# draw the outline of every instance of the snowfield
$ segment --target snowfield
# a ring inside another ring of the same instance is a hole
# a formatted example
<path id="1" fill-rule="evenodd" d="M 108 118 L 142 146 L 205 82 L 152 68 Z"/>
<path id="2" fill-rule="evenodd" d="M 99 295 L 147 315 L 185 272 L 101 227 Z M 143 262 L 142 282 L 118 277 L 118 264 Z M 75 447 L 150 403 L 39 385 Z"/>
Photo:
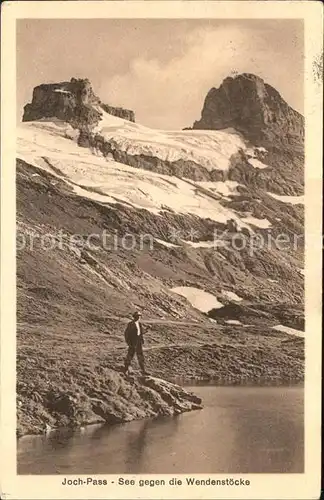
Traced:
<path id="1" fill-rule="evenodd" d="M 278 195 L 274 193 L 268 192 L 267 193 L 268 195 L 275 199 L 284 203 L 289 203 L 295 205 L 301 204 L 302 206 L 304 203 L 304 195 L 298 196 Z"/>
<path id="2" fill-rule="evenodd" d="M 304 338 L 304 332 L 282 325 L 277 325 L 272 327 L 274 330 L 282 332 L 302 338 Z"/>
<path id="3" fill-rule="evenodd" d="M 271 227 L 272 226 L 270 222 L 266 219 L 260 219 L 250 216 L 245 218 L 244 218 L 241 220 L 245 223 L 250 224 L 261 229 L 267 229 Z"/>
<path id="4" fill-rule="evenodd" d="M 240 134 L 232 129 L 216 131 L 195 130 L 173 131 L 154 130 L 111 115 L 98 109 L 104 115 L 95 130 L 101 134 L 107 141 L 112 139 L 117 143 L 119 148 L 131 155 L 144 155 L 155 156 L 160 159 L 172 162 L 179 160 L 191 161 L 201 165 L 209 171 L 216 170 L 228 170 L 231 156 L 237 153 L 241 149 L 246 150 L 246 142 Z"/>
<path id="5" fill-rule="evenodd" d="M 240 227 L 250 227 L 252 221 L 240 219 L 235 211 L 222 206 L 220 202 L 206 192 L 197 192 L 197 186 L 191 181 L 172 176 L 164 175 L 118 163 L 111 159 L 105 159 L 92 154 L 89 149 L 79 147 L 73 139 L 75 132 L 69 125 L 58 121 L 42 121 L 36 122 L 26 122 L 21 124 L 17 131 L 17 157 L 38 168 L 49 171 L 53 175 L 65 181 L 77 195 L 103 203 L 115 204 L 119 203 L 131 206 L 138 209 L 144 209 L 158 215 L 164 210 L 169 210 L 179 214 L 191 214 L 203 218 L 207 218 L 225 224 L 230 219 L 234 219 Z M 237 188 L 236 183 L 226 182 L 222 188 L 221 182 L 214 183 L 217 191 L 225 193 L 232 192 Z M 187 136 L 185 131 L 176 134 L 177 138 Z M 169 131 L 170 139 L 173 134 Z M 157 131 L 157 138 L 161 133 Z"/>
<path id="6" fill-rule="evenodd" d="M 255 168 L 262 169 L 269 168 L 269 166 L 261 161 L 256 156 L 258 152 L 261 153 L 267 153 L 266 149 L 262 147 L 256 147 L 252 148 L 249 148 L 245 149 L 245 153 L 248 158 L 248 162 L 251 166 Z"/>
<path id="7" fill-rule="evenodd" d="M 201 188 L 207 189 L 214 193 L 219 195 L 225 198 L 229 198 L 232 196 L 237 196 L 240 194 L 237 189 L 240 185 L 242 188 L 242 184 L 240 184 L 236 181 L 227 180 L 225 181 L 200 181 L 196 182 L 197 185 L 203 187 Z"/>
<path id="8" fill-rule="evenodd" d="M 255 168 L 262 169 L 268 168 L 270 167 L 256 158 L 250 158 L 248 161 L 248 162 L 251 166 Z"/>
<path id="9" fill-rule="evenodd" d="M 223 246 L 225 246 L 229 243 L 224 240 L 219 239 L 215 239 L 211 241 L 198 241 L 196 242 L 188 240 L 182 240 L 182 242 L 194 248 L 217 248 Z"/>
<path id="10" fill-rule="evenodd" d="M 69 94 L 71 95 L 71 92 L 66 90 L 60 89 L 54 89 L 54 92 L 58 93 Z"/>
<path id="11" fill-rule="evenodd" d="M 167 241 L 156 238 L 155 237 L 155 241 L 156 241 L 163 246 L 170 248 L 176 248 L 180 246 L 180 245 L 175 244 L 168 242 Z"/>
<path id="12" fill-rule="evenodd" d="M 241 297 L 240 297 L 235 293 L 231 291 L 228 291 L 222 290 L 222 295 L 226 298 L 233 301 L 239 302 L 243 300 Z"/>
<path id="13" fill-rule="evenodd" d="M 171 291 L 184 297 L 190 302 L 193 307 L 205 313 L 209 312 L 212 309 L 220 309 L 224 305 L 216 299 L 213 295 L 200 289 L 193 287 L 188 287 L 184 286 L 182 287 L 176 287 L 171 289 Z"/>

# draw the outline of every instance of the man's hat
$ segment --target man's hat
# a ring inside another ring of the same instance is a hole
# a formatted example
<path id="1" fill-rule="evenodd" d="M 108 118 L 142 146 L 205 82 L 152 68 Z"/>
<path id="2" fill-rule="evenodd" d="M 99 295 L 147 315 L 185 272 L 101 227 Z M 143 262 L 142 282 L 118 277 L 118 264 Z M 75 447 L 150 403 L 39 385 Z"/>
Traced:
<path id="1" fill-rule="evenodd" d="M 136 310 L 133 314 L 133 318 L 136 317 L 137 317 L 141 316 L 141 312 L 137 311 Z"/>

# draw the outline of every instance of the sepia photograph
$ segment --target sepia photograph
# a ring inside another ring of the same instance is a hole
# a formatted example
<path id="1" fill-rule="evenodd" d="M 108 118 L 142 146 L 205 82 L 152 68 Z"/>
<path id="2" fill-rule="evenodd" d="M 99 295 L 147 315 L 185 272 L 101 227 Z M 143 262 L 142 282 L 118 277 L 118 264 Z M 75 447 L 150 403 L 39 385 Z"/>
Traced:
<path id="1" fill-rule="evenodd" d="M 171 9 L 169 17 L 107 16 L 28 16 L 15 19 L 15 117 L 15 180 L 15 229 L 15 322 L 15 403 L 15 473 L 19 478 L 54 476 L 62 495 L 81 495 L 76 486 L 118 486 L 118 498 L 133 498 L 121 488 L 136 486 L 136 498 L 147 498 L 160 487 L 173 487 L 165 498 L 171 498 L 177 487 L 205 487 L 199 498 L 216 498 L 216 487 L 227 486 L 227 499 L 243 493 L 230 488 L 241 486 L 247 496 L 255 474 L 280 474 L 292 479 L 307 472 L 305 406 L 306 339 L 309 319 L 304 287 L 308 269 L 307 251 L 318 242 L 307 238 L 307 178 L 318 186 L 322 183 L 318 165 L 305 160 L 306 85 L 305 19 L 298 17 L 244 15 L 172 17 Z M 324 58 L 320 54 L 313 62 L 312 79 L 321 89 Z M 313 201 L 320 210 L 321 200 L 314 189 Z M 309 270 L 314 279 L 320 275 L 320 260 L 316 271 Z M 314 310 L 314 337 L 319 314 Z M 116 499 L 104 489 L 99 494 Z M 321 303 L 316 295 L 312 307 Z"/>

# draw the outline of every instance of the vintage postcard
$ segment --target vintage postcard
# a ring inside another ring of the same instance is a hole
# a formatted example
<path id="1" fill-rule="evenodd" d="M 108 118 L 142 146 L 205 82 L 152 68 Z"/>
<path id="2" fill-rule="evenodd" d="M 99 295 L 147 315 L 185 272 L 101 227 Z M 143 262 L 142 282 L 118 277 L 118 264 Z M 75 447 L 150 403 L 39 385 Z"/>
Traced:
<path id="1" fill-rule="evenodd" d="M 323 11 L 321 2 L 228 1 L 77 1 L 9 2 L 2 3 L 1 158 L 1 498 L 12 500 L 85 499 L 315 499 L 320 497 L 321 375 L 322 131 Z"/>

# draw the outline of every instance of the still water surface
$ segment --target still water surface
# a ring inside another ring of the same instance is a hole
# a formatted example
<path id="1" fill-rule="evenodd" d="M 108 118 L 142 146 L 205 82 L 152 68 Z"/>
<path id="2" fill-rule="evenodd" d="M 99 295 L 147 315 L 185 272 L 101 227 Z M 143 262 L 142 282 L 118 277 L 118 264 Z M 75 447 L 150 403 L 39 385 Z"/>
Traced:
<path id="1" fill-rule="evenodd" d="M 18 474 L 46 474 L 173 473 L 302 473 L 304 468 L 304 430 L 303 387 L 218 387 L 209 385 L 188 388 L 203 399 L 204 409 L 172 417 L 138 421 L 108 427 L 102 426 L 89 426 L 84 431 L 72 434 L 68 431 L 46 436 L 28 436 L 18 440 Z"/>

